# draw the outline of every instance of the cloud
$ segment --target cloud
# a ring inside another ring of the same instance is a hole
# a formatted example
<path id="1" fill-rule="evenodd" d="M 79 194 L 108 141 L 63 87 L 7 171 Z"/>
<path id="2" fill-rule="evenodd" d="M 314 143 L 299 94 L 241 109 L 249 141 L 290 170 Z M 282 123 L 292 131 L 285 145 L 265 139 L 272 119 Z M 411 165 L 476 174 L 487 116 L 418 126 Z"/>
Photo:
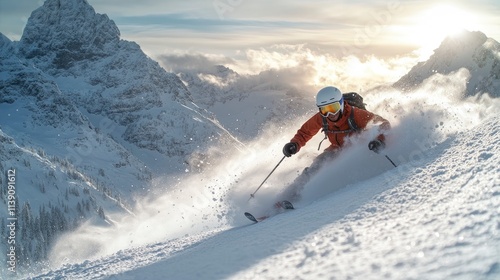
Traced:
<path id="1" fill-rule="evenodd" d="M 372 55 L 358 56 L 354 55 L 338 56 L 329 52 L 313 46 L 279 44 L 267 48 L 249 49 L 232 58 L 223 56 L 189 52 L 165 55 L 161 55 L 157 58 L 166 70 L 177 73 L 182 72 L 211 73 L 214 65 L 223 65 L 241 74 L 238 82 L 249 84 L 258 82 L 276 85 L 285 88 L 294 88 L 310 95 L 326 85 L 335 85 L 343 91 L 365 91 L 375 87 L 393 83 L 409 71 L 411 67 L 417 63 L 418 55 L 412 55 L 383 59 Z"/>
<path id="2" fill-rule="evenodd" d="M 268 70 L 282 71 L 287 70 L 279 78 L 287 81 L 291 84 L 301 83 L 305 86 L 309 86 L 318 88 L 328 85 L 335 85 L 345 91 L 361 91 L 385 84 L 394 82 L 407 72 L 416 62 L 416 57 L 411 56 L 386 59 L 381 59 L 372 55 L 366 56 L 360 56 L 350 55 L 339 57 L 326 51 L 319 50 L 315 50 L 303 45 L 277 45 L 270 48 L 263 48 L 255 50 L 247 50 L 244 62 L 239 60 L 239 64 L 234 66 L 246 73 L 257 73 Z"/>
<path id="3" fill-rule="evenodd" d="M 104 1 L 88 0 L 97 13 L 106 14 L 117 23 L 123 38 L 135 41 L 150 55 L 157 55 L 166 51 L 187 50 L 228 55 L 237 50 L 243 51 L 247 48 L 269 47 L 274 44 L 311 44 L 332 50 L 340 48 L 344 56 L 348 52 L 355 55 L 372 54 L 379 56 L 398 55 L 410 52 L 419 46 L 420 39 L 411 32 L 413 26 L 418 23 L 413 20 L 416 16 L 437 3 L 408 1 L 338 1 L 334 3 L 322 0 L 313 2 L 300 0 L 261 2 L 244 0 L 231 1 L 223 0 L 164 1 L 152 0 L 143 1 L 119 0 L 108 0 Z M 3 1 L 0 5 L 0 17 L 2 32 L 12 39 L 19 39 L 27 18 L 34 9 L 41 5 L 44 1 L 28 1 L 14 2 Z M 492 2 L 471 3 L 463 0 L 452 3 L 477 16 L 478 22 L 477 27 L 493 38 L 500 37 L 496 22 L 499 5 Z M 225 7 L 223 15 L 217 9 L 217 3 L 223 3 Z"/>
<path id="4" fill-rule="evenodd" d="M 309 28 L 314 27 L 314 24 L 308 22 L 298 21 L 294 21 L 270 20 L 266 21 L 260 20 L 230 20 L 232 19 L 224 20 L 209 18 L 202 18 L 180 13 L 171 13 L 169 14 L 155 14 L 135 16 L 120 16 L 115 18 L 116 22 L 121 22 L 125 25 L 136 25 L 140 24 L 146 27 L 149 25 L 160 26 L 176 29 L 190 30 L 196 32 L 213 32 L 228 31 L 230 32 L 234 30 L 244 31 L 253 28 L 257 29 L 278 28 Z"/>
<path id="5" fill-rule="evenodd" d="M 305 44 L 316 45 L 334 51 L 358 55 L 368 53 L 387 55 L 387 49 L 400 54 L 404 51 L 410 51 L 412 47 L 399 48 L 395 47 L 393 38 L 387 37 L 386 27 L 394 22 L 399 10 L 382 1 L 371 4 L 349 3 L 345 2 L 335 3 L 320 2 L 288 1 L 285 6 L 279 2 L 232 1 L 225 3 L 229 5 L 222 18 L 217 12 L 210 1 L 194 3 L 189 10 L 185 5 L 161 4 L 140 6 L 136 4 L 132 6 L 133 11 L 109 14 L 117 23 L 124 37 L 137 41 L 149 53 L 159 53 L 184 49 L 201 52 L 230 55 L 236 51 L 242 51 L 280 44 Z M 101 11 L 96 5 L 96 11 Z"/>
<path id="6" fill-rule="evenodd" d="M 222 56 L 212 55 L 204 55 L 200 53 L 185 53 L 183 54 L 170 54 L 160 55 L 158 59 L 163 67 L 168 71 L 176 73 L 181 72 L 209 72 L 213 70 L 213 66 L 216 65 L 233 64 L 234 60 L 230 58 Z"/>
<path id="7" fill-rule="evenodd" d="M 211 9 L 212 7 L 211 1 L 200 0 L 182 1 L 172 1 L 146 0 L 142 1 L 124 0 L 88 0 L 89 3 L 95 8 L 96 12 L 116 16 L 141 16 L 157 14 L 180 13 L 201 17 L 207 15 L 206 11 Z"/>

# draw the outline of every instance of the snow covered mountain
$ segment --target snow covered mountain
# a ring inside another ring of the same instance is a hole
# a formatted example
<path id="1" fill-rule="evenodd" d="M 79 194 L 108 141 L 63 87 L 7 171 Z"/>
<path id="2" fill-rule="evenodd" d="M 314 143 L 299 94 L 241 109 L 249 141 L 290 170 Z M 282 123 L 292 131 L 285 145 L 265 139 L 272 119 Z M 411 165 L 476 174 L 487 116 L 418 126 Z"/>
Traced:
<path id="1" fill-rule="evenodd" d="M 472 32 L 464 31 L 456 35 L 452 36 L 446 38 L 427 61 L 418 63 L 404 76 L 394 84 L 397 88 L 404 89 L 413 89 L 427 79 L 436 74 L 446 75 L 453 72 L 462 71 L 467 83 L 465 94 L 471 96 L 477 93 L 488 93 L 493 96 L 498 97 L 498 92 L 500 92 L 500 43 L 493 39 L 478 31 Z"/>
<path id="2" fill-rule="evenodd" d="M 93 221 L 98 224 L 113 224 L 107 214 L 116 212 L 129 213 L 141 193 L 149 191 L 155 177 L 161 175 L 173 176 L 180 172 L 201 170 L 210 163 L 209 155 L 221 156 L 233 147 L 241 147 L 240 143 L 221 126 L 212 114 L 192 103 L 189 92 L 177 76 L 166 71 L 143 53 L 137 44 L 121 40 L 118 28 L 106 15 L 97 14 L 86 0 L 48 0 L 30 16 L 20 42 L 12 42 L 0 33 L 0 132 L 1 170 L 3 174 L 12 169 L 16 170 L 20 190 L 16 192 L 16 215 L 28 217 L 19 221 L 18 230 L 29 233 L 21 238 L 16 248 L 20 266 L 46 257 L 53 240 L 62 232 L 73 229 L 85 221 Z M 7 186 L 2 184 L 1 214 L 6 217 L 8 207 Z M 226 150 L 215 149 L 216 143 L 229 146 Z M 7 244 L 1 243 L 0 248 L 5 252 Z M 7 237 L 8 232 L 2 230 L 2 236 Z M 45 229 L 46 223 L 55 225 Z M 5 254 L 0 259 L 4 262 Z"/>
<path id="3" fill-rule="evenodd" d="M 191 102 L 190 93 L 175 74 L 168 73 L 155 62 L 146 56 L 135 43 L 121 40 L 118 28 L 106 15 L 97 14 L 85 0 L 73 0 L 69 1 L 47 1 L 31 15 L 18 46 L 19 54 L 54 79 L 62 93 L 68 97 L 91 121 L 109 119 L 116 128 L 110 133 L 116 141 L 130 149 L 135 149 L 134 154 L 156 173 L 160 173 L 184 170 L 186 166 L 179 166 L 176 162 L 190 162 L 186 157 L 198 149 L 202 154 L 210 142 L 232 143 L 233 139 L 217 122 L 209 113 L 199 108 Z"/>

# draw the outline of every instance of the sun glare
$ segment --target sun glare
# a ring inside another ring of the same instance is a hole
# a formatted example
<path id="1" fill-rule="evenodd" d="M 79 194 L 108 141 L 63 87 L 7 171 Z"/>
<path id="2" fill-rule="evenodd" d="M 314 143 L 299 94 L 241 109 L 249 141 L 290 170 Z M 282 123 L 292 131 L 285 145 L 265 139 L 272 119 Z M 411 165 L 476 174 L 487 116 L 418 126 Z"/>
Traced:
<path id="1" fill-rule="evenodd" d="M 469 18 L 469 16 L 463 11 L 453 6 L 445 5 L 441 5 L 433 8 L 422 15 L 422 23 L 431 25 L 433 32 L 443 35 L 447 36 L 452 35 L 457 33 L 464 28 Z"/>
<path id="2" fill-rule="evenodd" d="M 470 30 L 474 28 L 474 20 L 472 15 L 452 5 L 441 4 L 433 7 L 426 11 L 418 15 L 415 19 L 415 27 L 412 29 L 415 31 L 408 35 L 413 37 L 413 41 L 422 47 L 422 53 L 430 52 L 439 46 L 441 41 L 448 36 L 453 36 L 459 34 L 463 29 Z"/>

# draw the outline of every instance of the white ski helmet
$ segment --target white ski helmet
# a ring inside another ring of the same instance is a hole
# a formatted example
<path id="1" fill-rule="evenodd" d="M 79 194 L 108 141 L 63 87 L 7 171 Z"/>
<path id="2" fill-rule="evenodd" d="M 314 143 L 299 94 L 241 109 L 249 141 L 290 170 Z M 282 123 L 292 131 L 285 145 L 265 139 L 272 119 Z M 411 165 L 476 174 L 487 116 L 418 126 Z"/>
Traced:
<path id="1" fill-rule="evenodd" d="M 317 93 L 316 100 L 316 104 L 318 108 L 332 103 L 339 102 L 341 107 L 340 109 L 342 113 L 344 108 L 344 103 L 343 96 L 341 92 L 338 88 L 331 86 L 329 86 L 322 89 Z"/>

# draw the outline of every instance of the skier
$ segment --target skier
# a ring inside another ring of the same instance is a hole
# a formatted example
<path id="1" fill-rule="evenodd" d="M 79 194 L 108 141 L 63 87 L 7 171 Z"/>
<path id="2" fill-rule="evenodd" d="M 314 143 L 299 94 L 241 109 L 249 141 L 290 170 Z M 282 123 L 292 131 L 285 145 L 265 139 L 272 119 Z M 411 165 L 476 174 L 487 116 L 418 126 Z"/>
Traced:
<path id="1" fill-rule="evenodd" d="M 368 144 L 368 148 L 378 154 L 385 146 L 385 137 L 383 132 L 390 129 L 390 123 L 385 119 L 380 116 L 360 108 L 352 106 L 344 100 L 342 93 L 337 87 L 329 86 L 322 89 L 317 93 L 316 102 L 319 112 L 314 115 L 302 125 L 290 142 L 284 145 L 283 149 L 283 153 L 286 157 L 290 157 L 295 154 L 315 135 L 322 129 L 325 133 L 325 137 L 330 141 L 330 146 L 314 160 L 310 167 L 306 168 L 302 173 L 286 190 L 285 197 L 291 201 L 298 200 L 301 187 L 306 183 L 312 174 L 316 173 L 325 162 L 333 159 L 338 153 L 346 142 L 346 138 L 365 129 L 368 123 L 371 122 L 378 125 L 379 135 Z"/>

